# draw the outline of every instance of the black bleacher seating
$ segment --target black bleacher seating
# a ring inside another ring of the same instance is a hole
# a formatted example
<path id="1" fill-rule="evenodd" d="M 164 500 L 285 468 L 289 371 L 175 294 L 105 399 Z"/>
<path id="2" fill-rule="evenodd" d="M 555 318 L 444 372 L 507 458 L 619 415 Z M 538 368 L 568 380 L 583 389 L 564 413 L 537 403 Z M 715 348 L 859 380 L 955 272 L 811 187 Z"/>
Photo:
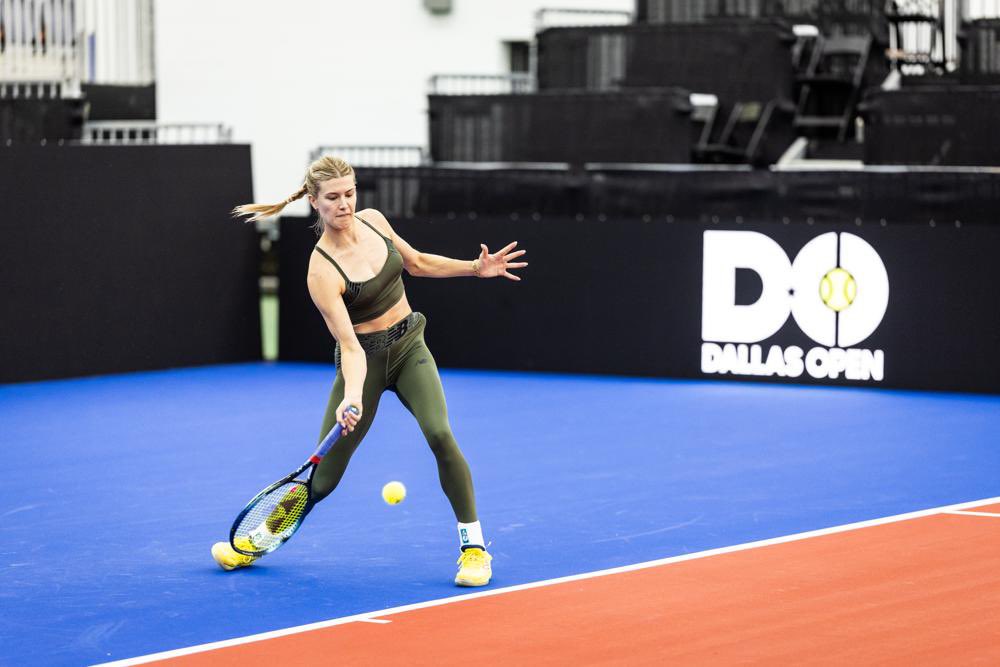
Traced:
<path id="1" fill-rule="evenodd" d="M 693 162 L 700 163 L 768 165 L 778 160 L 795 138 L 792 122 L 795 108 L 791 101 L 778 99 L 766 103 L 754 102 L 738 102 L 726 113 L 717 107 L 710 114 L 692 154 Z"/>

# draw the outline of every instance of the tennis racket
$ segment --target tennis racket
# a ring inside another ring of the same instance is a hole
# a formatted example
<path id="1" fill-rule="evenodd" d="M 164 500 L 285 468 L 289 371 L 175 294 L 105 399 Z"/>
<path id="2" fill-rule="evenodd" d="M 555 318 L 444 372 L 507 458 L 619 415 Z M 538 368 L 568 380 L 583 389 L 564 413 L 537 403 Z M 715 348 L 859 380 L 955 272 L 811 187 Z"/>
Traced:
<path id="1" fill-rule="evenodd" d="M 342 427 L 338 422 L 320 443 L 316 450 L 298 469 L 264 489 L 251 499 L 235 519 L 230 531 L 230 544 L 235 551 L 244 555 L 261 556 L 275 550 L 287 541 L 297 530 L 306 516 L 315 504 L 311 492 L 312 477 L 315 469 L 342 433 Z M 348 409 L 356 415 L 359 411 L 352 406 Z"/>

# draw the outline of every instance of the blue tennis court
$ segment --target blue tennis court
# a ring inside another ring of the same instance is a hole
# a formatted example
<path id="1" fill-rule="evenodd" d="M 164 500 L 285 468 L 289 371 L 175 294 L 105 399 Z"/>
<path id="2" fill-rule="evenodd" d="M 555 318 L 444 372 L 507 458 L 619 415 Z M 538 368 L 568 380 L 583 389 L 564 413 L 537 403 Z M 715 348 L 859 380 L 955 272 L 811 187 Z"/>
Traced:
<path id="1" fill-rule="evenodd" d="M 374 426 L 337 491 L 317 508 L 290 544 L 246 570 L 225 574 L 211 561 L 209 546 L 226 536 L 232 517 L 253 493 L 299 464 L 313 448 L 333 373 L 332 366 L 284 363 L 222 366 L 0 386 L 0 422 L 3 426 L 2 519 L 3 664 L 83 665 L 122 659 L 464 593 L 451 584 L 456 553 L 452 513 L 438 483 L 434 461 L 413 419 L 393 397 L 386 395 Z M 482 520 L 494 557 L 495 588 L 609 568 L 998 495 L 999 466 L 1000 397 L 859 389 L 445 370 L 443 377 L 454 431 L 472 467 Z M 389 508 L 380 498 L 381 485 L 392 479 L 404 480 L 410 493 L 403 504 Z"/>

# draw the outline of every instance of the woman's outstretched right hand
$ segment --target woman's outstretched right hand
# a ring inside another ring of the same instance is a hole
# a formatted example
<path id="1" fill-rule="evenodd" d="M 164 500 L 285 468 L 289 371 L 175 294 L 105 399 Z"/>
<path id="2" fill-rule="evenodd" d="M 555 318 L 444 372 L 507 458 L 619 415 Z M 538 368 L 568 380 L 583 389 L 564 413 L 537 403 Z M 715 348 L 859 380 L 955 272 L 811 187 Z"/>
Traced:
<path id="1" fill-rule="evenodd" d="M 360 421 L 363 414 L 363 408 L 360 398 L 351 398 L 345 397 L 336 410 L 337 421 L 343 428 L 342 437 L 353 431 L 357 426 Z M 351 407 L 355 408 L 356 412 L 351 410 Z"/>

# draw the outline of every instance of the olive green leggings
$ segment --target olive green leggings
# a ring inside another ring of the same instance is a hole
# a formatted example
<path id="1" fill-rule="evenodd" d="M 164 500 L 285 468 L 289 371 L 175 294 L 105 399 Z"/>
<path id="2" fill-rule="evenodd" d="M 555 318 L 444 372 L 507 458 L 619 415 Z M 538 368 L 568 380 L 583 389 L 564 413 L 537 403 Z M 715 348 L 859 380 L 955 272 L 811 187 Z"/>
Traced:
<path id="1" fill-rule="evenodd" d="M 415 417 L 436 459 L 441 486 L 449 500 L 458 521 L 465 523 L 475 522 L 477 518 L 473 486 L 468 465 L 452 433 L 448 419 L 446 402 L 436 364 L 424 341 L 423 335 L 426 319 L 420 313 L 413 313 L 400 323 L 385 331 L 358 335 L 359 341 L 366 350 L 367 368 L 363 391 L 363 414 L 355 430 L 337 441 L 315 470 L 312 483 L 313 497 L 318 501 L 330 494 L 338 485 L 351 458 L 373 422 L 381 396 L 386 389 L 396 393 L 402 403 Z M 344 397 L 344 377 L 339 367 L 322 424 L 320 439 L 336 424 L 335 411 Z M 339 366 L 340 356 L 338 347 L 337 361 Z"/>

